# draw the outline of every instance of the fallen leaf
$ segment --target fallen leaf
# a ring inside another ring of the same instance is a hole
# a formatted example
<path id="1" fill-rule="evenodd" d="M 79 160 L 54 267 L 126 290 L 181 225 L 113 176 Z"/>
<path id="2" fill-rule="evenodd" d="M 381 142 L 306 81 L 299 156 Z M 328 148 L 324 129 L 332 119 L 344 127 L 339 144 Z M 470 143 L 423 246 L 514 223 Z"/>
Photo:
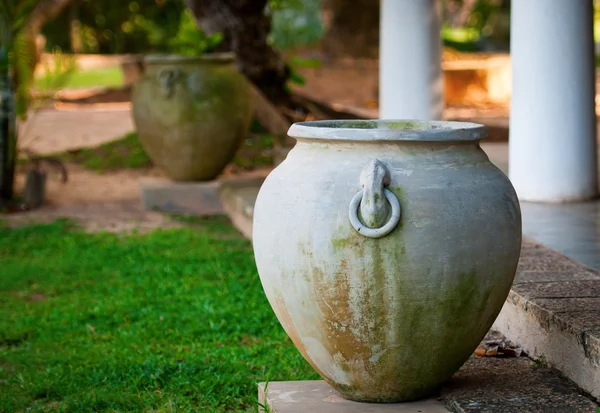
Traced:
<path id="1" fill-rule="evenodd" d="M 486 350 L 485 355 L 487 357 L 494 357 L 498 355 L 498 346 L 494 346 L 496 347 L 492 347 Z"/>

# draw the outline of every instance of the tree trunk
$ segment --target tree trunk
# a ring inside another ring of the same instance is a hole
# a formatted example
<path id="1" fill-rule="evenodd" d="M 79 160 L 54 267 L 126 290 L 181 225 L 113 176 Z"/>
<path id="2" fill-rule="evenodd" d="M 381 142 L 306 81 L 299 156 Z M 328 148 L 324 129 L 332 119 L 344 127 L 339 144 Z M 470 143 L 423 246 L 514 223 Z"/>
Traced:
<path id="1" fill-rule="evenodd" d="M 323 7 L 326 23 L 326 32 L 322 43 L 324 52 L 331 57 L 377 58 L 379 49 L 379 36 L 380 4 L 379 0 L 357 0 L 353 1 L 343 0 L 324 0 Z"/>
<path id="2" fill-rule="evenodd" d="M 286 89 L 286 83 L 289 76 L 289 69 L 281 57 L 266 41 L 271 28 L 271 18 L 265 11 L 267 0 L 185 0 L 188 6 L 197 19 L 199 26 L 206 34 L 223 33 L 224 39 L 219 51 L 231 51 L 235 53 L 239 70 L 262 91 L 265 96 L 275 104 L 279 106 L 287 106 L 290 102 L 290 97 Z"/>
<path id="3" fill-rule="evenodd" d="M 80 0 L 43 0 L 38 3 L 29 16 L 26 24 L 23 29 L 23 33 L 27 40 L 37 45 L 38 44 L 37 39 L 45 23 L 49 20 L 54 18 L 60 14 L 68 5 L 73 4 Z M 35 59 L 33 62 L 32 72 L 34 71 L 41 58 L 43 51 L 36 47 L 36 54 Z"/>
<path id="4" fill-rule="evenodd" d="M 49 20 L 57 16 L 70 4 L 79 0 L 42 0 L 35 8 L 31 14 L 27 23 L 27 29 L 33 31 L 36 36 L 39 33 L 45 23 Z"/>
<path id="5" fill-rule="evenodd" d="M 16 148 L 16 118 L 14 104 L 14 94 L 11 85 L 10 74 L 7 66 L 0 64 L 0 201 L 9 201 L 13 199 L 15 168 Z M 0 56 L 0 62 L 4 59 Z"/>

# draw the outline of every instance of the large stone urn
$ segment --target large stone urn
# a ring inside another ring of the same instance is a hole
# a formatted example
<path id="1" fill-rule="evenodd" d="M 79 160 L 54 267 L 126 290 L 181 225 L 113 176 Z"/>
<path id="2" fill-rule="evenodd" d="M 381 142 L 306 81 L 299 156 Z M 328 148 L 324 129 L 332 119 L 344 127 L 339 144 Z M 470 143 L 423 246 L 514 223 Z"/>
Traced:
<path id="1" fill-rule="evenodd" d="M 471 355 L 496 318 L 508 294 L 516 271 L 521 245 L 521 216 L 517 196 L 507 177 L 489 161 L 478 142 L 487 135 L 484 127 L 470 122 L 370 121 L 320 121 L 294 124 L 288 132 L 298 142 L 285 161 L 270 174 L 262 186 L 255 206 L 253 236 L 256 261 L 264 291 L 282 326 L 303 356 L 330 385 L 350 400 L 374 402 L 400 402 L 426 397 L 452 376 Z"/>
<path id="2" fill-rule="evenodd" d="M 171 179 L 178 181 L 199 181 L 214 179 L 231 160 L 248 131 L 252 114 L 250 89 L 246 79 L 236 70 L 233 54 L 208 54 L 198 57 L 168 56 L 149 56 L 145 58 L 144 71 L 134 88 L 132 97 L 133 119 L 140 139 L 149 156 L 155 164 L 162 168 Z"/>

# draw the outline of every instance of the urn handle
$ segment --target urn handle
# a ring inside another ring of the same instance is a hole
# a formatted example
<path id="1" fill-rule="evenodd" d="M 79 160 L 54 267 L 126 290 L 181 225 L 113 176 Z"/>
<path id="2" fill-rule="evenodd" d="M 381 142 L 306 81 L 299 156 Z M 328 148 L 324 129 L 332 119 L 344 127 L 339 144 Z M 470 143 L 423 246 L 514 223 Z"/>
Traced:
<path id="1" fill-rule="evenodd" d="M 401 215 L 401 208 L 400 203 L 396 196 L 391 191 L 386 188 L 391 183 L 391 176 L 389 170 L 384 163 L 377 159 L 373 159 L 362 171 L 360 177 L 360 182 L 362 189 L 352 199 L 349 206 L 349 218 L 351 223 L 355 230 L 364 236 L 371 238 L 380 238 L 390 233 L 398 225 Z"/>
<path id="2" fill-rule="evenodd" d="M 175 86 L 177 82 L 181 77 L 182 73 L 180 68 L 165 68 L 160 70 L 158 74 L 158 79 L 163 91 L 164 96 L 167 98 L 171 98 L 175 90 Z"/>

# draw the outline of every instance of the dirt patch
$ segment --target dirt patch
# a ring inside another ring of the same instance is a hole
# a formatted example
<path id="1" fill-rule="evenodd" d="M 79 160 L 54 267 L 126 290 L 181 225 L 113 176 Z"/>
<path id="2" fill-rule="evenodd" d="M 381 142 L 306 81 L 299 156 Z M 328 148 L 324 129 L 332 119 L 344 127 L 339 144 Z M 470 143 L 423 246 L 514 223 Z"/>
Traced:
<path id="1" fill-rule="evenodd" d="M 88 231 L 107 231 L 116 232 L 136 230 L 146 231 L 158 228 L 180 227 L 182 224 L 161 213 L 143 210 L 139 198 L 139 179 L 149 177 L 163 177 L 162 172 L 156 168 L 118 171 L 102 174 L 87 170 L 74 164 L 68 164 L 69 181 L 63 185 L 57 177 L 49 176 L 47 184 L 47 201 L 41 208 L 21 213 L 0 215 L 0 219 L 6 220 L 11 227 L 37 222 L 51 222 L 59 218 L 70 218 L 76 220 Z M 17 174 L 17 193 L 23 190 L 25 179 L 24 172 Z"/>
<path id="2" fill-rule="evenodd" d="M 47 183 L 47 204 L 56 206 L 65 205 L 82 204 L 107 203 L 131 200 L 139 200 L 139 179 L 147 177 L 164 177 L 163 173 L 157 168 L 151 168 L 123 170 L 100 174 L 86 169 L 74 164 L 66 164 L 69 172 L 69 181 L 63 184 L 57 176 L 49 175 Z M 17 176 L 17 191 L 24 189 L 25 174 L 21 172 Z"/>
<path id="3" fill-rule="evenodd" d="M 48 223 L 61 218 L 67 218 L 75 220 L 87 231 L 94 232 L 100 231 L 119 232 L 129 232 L 134 231 L 145 232 L 160 228 L 184 227 L 184 223 L 173 220 L 167 215 L 161 213 L 143 210 L 139 201 L 139 199 L 116 202 L 109 202 L 103 203 L 60 205 L 47 204 L 39 209 L 23 213 L 11 214 L 0 217 L 6 219 L 9 227 L 16 227 L 36 223 Z"/>
<path id="4" fill-rule="evenodd" d="M 0 220 L 6 220 L 9 227 L 31 224 L 35 222 L 51 222 L 60 218 L 74 219 L 87 231 L 129 232 L 134 230 L 144 232 L 159 228 L 181 227 L 186 225 L 185 220 L 176 220 L 163 213 L 143 210 L 139 196 L 139 188 L 140 180 L 145 178 L 168 179 L 158 168 L 130 169 L 111 171 L 99 174 L 74 164 L 66 164 L 69 171 L 69 182 L 62 184 L 57 176 L 49 176 L 47 183 L 47 201 L 41 208 L 31 211 L 8 214 L 0 214 Z M 248 177 L 265 175 L 269 169 L 238 173 L 231 172 L 236 167 L 230 166 L 223 174 L 224 178 L 242 174 Z M 25 175 L 22 171 L 17 174 L 16 188 L 18 194 L 24 189 Z"/>

